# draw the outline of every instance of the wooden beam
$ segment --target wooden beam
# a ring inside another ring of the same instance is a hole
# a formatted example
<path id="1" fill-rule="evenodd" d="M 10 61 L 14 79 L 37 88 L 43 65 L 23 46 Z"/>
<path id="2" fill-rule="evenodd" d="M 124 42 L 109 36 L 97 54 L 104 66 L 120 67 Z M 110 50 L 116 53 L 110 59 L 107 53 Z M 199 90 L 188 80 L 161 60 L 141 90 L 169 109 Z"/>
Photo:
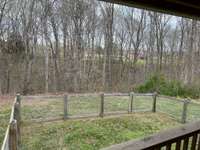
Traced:
<path id="1" fill-rule="evenodd" d="M 131 7 L 139 8 L 149 10 L 158 12 L 165 13 L 172 15 L 185 17 L 193 19 L 200 19 L 200 1 L 196 0 L 157 0 L 101 0 L 99 1 L 103 1 L 117 4 L 124 5 Z"/>

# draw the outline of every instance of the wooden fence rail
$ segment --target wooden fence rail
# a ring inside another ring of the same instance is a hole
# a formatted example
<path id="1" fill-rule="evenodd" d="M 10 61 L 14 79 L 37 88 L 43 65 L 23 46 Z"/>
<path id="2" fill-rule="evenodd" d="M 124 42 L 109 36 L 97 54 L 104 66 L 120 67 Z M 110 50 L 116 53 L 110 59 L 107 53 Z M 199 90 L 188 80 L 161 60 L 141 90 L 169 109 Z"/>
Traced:
<path id="1" fill-rule="evenodd" d="M 174 149 L 175 150 L 199 150 L 200 148 L 200 122 L 196 122 L 196 123 L 187 124 L 187 125 L 173 129 L 168 130 L 148 137 L 146 137 L 143 139 L 137 140 L 133 140 L 123 143 L 111 146 L 107 148 L 101 149 L 104 150 L 159 150 L 163 149 L 168 150 Z"/>
<path id="2" fill-rule="evenodd" d="M 7 128 L 3 143 L 1 149 L 2 150 L 19 150 L 20 138 L 20 131 L 21 115 L 21 99 L 19 94 L 15 97 L 14 103 L 12 107 L 10 118 L 9 124 Z"/>
<path id="3" fill-rule="evenodd" d="M 52 120 L 57 120 L 62 119 L 66 120 L 67 119 L 75 118 L 76 116 L 71 116 L 69 110 L 71 110 L 69 102 L 71 98 L 75 96 L 76 97 L 95 96 L 99 97 L 100 101 L 98 105 L 99 105 L 99 109 L 97 114 L 93 114 L 94 115 L 96 116 L 97 115 L 100 117 L 104 117 L 106 115 L 119 115 L 120 113 L 121 112 L 121 114 L 128 113 L 138 112 L 143 111 L 141 112 L 151 111 L 155 113 L 158 111 L 157 108 L 157 104 L 159 101 L 158 97 L 159 98 L 162 98 L 173 101 L 177 102 L 183 105 L 183 106 L 180 118 L 181 118 L 180 121 L 182 123 L 186 123 L 187 119 L 187 113 L 188 105 L 191 103 L 190 100 L 178 99 L 178 98 L 161 95 L 157 94 L 156 92 L 154 93 L 137 93 L 132 92 L 128 93 L 96 93 L 76 94 L 70 94 L 51 96 L 25 96 L 22 98 L 29 99 L 39 99 L 37 98 L 44 99 L 53 99 L 57 98 L 59 99 L 63 99 L 63 117 L 61 118 L 52 118 Z M 124 97 L 125 96 L 129 97 L 129 101 L 128 103 L 127 110 L 122 111 L 118 111 L 105 112 L 105 107 L 106 105 L 105 100 L 106 102 L 106 97 L 120 97 L 120 96 Z M 139 96 L 143 96 L 152 97 L 152 108 L 149 110 L 143 109 L 145 110 L 138 109 L 134 109 L 134 104 L 136 101 L 136 97 L 138 97 Z M 92 115 L 92 114 L 86 114 L 82 113 L 85 114 L 81 116 L 77 114 L 77 118 L 86 117 Z M 32 120 L 37 122 L 37 119 Z M 46 119 L 49 121 L 49 118 Z M 21 106 L 21 102 L 20 100 L 20 104 Z M 19 113 L 20 115 L 20 110 Z M 21 119 L 20 117 L 19 120 Z"/>

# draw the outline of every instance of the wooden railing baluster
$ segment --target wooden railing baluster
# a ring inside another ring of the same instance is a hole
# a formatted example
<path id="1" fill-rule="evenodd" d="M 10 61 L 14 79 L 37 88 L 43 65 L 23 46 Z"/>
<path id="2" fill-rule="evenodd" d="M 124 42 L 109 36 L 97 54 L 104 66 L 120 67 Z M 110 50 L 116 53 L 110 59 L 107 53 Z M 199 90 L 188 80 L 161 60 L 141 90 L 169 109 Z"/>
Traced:
<path id="1" fill-rule="evenodd" d="M 180 150 L 181 146 L 181 139 L 179 139 L 176 143 L 176 149 L 174 150 Z"/>
<path id="2" fill-rule="evenodd" d="M 198 134 L 198 146 L 197 150 L 200 150 L 200 134 Z"/>
<path id="3" fill-rule="evenodd" d="M 157 146 L 154 148 L 151 149 L 153 150 L 162 150 L 162 147 L 161 146 Z"/>
<path id="4" fill-rule="evenodd" d="M 184 139 L 183 146 L 183 150 L 188 150 L 189 137 L 187 137 Z"/>
<path id="5" fill-rule="evenodd" d="M 198 135 L 199 134 L 195 133 L 192 138 L 192 141 L 191 150 L 196 150 L 197 141 Z"/>
<path id="6" fill-rule="evenodd" d="M 170 143 L 166 145 L 166 150 L 171 150 L 172 144 Z"/>

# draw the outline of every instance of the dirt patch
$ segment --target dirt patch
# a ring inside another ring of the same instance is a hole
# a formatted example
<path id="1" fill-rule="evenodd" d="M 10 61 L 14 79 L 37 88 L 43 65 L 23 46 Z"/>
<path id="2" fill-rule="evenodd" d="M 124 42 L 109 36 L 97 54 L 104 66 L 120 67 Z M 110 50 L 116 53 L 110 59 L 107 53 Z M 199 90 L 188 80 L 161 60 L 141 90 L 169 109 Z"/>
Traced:
<path id="1" fill-rule="evenodd" d="M 0 98 L 0 107 L 7 105 L 11 105 L 14 100 L 14 96 L 6 95 L 1 95 Z"/>

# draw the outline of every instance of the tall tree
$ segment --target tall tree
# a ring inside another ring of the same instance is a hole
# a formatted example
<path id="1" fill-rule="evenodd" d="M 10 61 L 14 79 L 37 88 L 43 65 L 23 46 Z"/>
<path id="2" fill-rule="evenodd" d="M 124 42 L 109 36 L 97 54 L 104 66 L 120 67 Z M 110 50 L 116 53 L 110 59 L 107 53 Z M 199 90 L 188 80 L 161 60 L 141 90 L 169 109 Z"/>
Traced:
<path id="1" fill-rule="evenodd" d="M 111 89 L 112 83 L 112 68 L 113 48 L 113 37 L 114 19 L 114 4 L 105 4 L 107 5 L 100 7 L 102 8 L 103 20 L 104 24 L 103 24 L 104 29 L 103 33 L 104 32 L 104 55 L 103 72 L 103 85 L 104 89 L 109 90 Z"/>

